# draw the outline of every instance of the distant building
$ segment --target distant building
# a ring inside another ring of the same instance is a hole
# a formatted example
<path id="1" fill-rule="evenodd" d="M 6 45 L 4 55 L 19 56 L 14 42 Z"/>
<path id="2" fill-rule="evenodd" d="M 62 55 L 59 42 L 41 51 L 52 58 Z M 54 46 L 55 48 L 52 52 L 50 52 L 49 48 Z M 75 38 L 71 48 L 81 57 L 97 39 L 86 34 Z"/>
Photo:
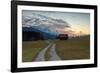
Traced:
<path id="1" fill-rule="evenodd" d="M 67 40 L 68 38 L 68 34 L 59 34 L 58 39 L 63 40 Z"/>

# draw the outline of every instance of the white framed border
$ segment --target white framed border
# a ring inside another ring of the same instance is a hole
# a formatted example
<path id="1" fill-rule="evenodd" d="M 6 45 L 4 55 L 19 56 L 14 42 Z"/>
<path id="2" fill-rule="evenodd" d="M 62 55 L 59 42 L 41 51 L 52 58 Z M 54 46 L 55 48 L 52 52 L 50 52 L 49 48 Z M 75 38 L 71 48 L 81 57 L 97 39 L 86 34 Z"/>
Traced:
<path id="1" fill-rule="evenodd" d="M 18 16 L 17 21 L 18 25 L 17 23 L 17 34 L 18 40 L 17 45 L 18 43 L 17 47 L 18 45 L 17 53 L 17 57 L 18 55 L 17 60 L 18 68 L 22 68 L 33 67 L 40 67 L 49 66 L 53 66 L 68 65 L 76 65 L 80 64 L 78 65 L 83 64 L 94 64 L 94 10 L 92 9 L 84 9 L 70 8 L 65 8 L 51 7 L 37 6 L 30 6 L 18 5 L 17 9 L 18 11 L 17 12 Z M 21 33 L 22 29 L 22 10 L 34 10 L 49 11 L 58 11 L 62 12 L 60 11 L 65 12 L 77 12 L 86 13 L 90 13 L 90 59 L 86 59 L 82 60 L 84 59 L 80 60 L 70 60 L 66 61 L 68 60 L 64 61 L 52 61 L 44 62 L 46 61 L 42 62 L 24 62 L 23 64 L 22 59 L 22 31 Z"/>

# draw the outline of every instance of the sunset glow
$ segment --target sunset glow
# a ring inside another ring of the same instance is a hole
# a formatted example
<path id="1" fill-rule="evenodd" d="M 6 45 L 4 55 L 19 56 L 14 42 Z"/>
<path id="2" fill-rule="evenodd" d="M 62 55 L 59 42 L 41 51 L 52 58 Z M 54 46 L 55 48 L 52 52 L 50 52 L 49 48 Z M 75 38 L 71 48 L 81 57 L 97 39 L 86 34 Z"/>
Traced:
<path id="1" fill-rule="evenodd" d="M 52 31 L 55 31 L 61 34 L 68 34 L 70 36 L 79 36 L 86 35 L 90 35 L 90 14 L 88 13 L 82 13 L 68 12 L 60 12 L 46 11 L 33 11 L 29 10 L 31 11 L 27 10 L 29 11 L 25 10 L 27 11 L 24 10 L 24 13 L 22 14 L 27 15 L 31 17 L 32 17 L 32 14 L 37 14 L 41 16 L 43 15 L 45 18 L 45 16 L 49 19 L 45 21 L 43 20 L 44 21 L 40 21 L 43 25 L 41 26 L 45 26 L 50 28 L 49 29 Z M 30 25 L 33 26 L 33 25 L 34 24 Z M 36 25 L 39 26 L 41 25 Z M 57 20 L 57 24 L 56 22 Z M 34 26 L 36 26 L 35 24 Z M 33 16 L 34 18 L 34 15 Z"/>

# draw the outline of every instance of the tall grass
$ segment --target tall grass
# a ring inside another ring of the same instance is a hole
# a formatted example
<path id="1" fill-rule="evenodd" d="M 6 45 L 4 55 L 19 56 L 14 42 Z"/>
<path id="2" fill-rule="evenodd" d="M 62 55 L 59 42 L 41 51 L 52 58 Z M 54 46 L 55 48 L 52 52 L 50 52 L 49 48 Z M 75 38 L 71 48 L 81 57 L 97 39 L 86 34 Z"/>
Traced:
<path id="1" fill-rule="evenodd" d="M 82 37 L 76 38 L 65 40 L 58 40 L 56 43 L 56 50 L 58 54 L 61 58 L 63 60 L 67 60 L 80 59 L 89 59 L 90 57 L 90 40 L 89 36 L 85 36 L 87 37 Z"/>
<path id="2" fill-rule="evenodd" d="M 45 41 L 30 41 L 26 42 L 23 42 L 22 45 L 22 62 L 30 62 L 34 61 L 34 60 L 39 52 L 48 45 Z"/>

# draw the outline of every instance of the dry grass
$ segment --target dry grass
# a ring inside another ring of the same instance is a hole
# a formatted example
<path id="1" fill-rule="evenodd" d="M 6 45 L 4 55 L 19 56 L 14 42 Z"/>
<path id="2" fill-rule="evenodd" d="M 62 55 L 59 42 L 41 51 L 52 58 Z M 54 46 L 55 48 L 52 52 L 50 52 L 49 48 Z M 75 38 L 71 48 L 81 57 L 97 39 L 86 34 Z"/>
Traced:
<path id="1" fill-rule="evenodd" d="M 23 42 L 22 47 L 22 62 L 30 62 L 34 61 L 35 58 L 40 51 L 48 45 L 45 41 L 30 41 L 26 42 Z"/>
<path id="2" fill-rule="evenodd" d="M 61 58 L 63 60 L 67 60 L 80 59 L 89 59 L 90 57 L 90 41 L 89 36 L 85 36 L 87 37 L 76 38 L 67 40 L 58 40 L 56 43 L 56 50 L 58 54 Z"/>

